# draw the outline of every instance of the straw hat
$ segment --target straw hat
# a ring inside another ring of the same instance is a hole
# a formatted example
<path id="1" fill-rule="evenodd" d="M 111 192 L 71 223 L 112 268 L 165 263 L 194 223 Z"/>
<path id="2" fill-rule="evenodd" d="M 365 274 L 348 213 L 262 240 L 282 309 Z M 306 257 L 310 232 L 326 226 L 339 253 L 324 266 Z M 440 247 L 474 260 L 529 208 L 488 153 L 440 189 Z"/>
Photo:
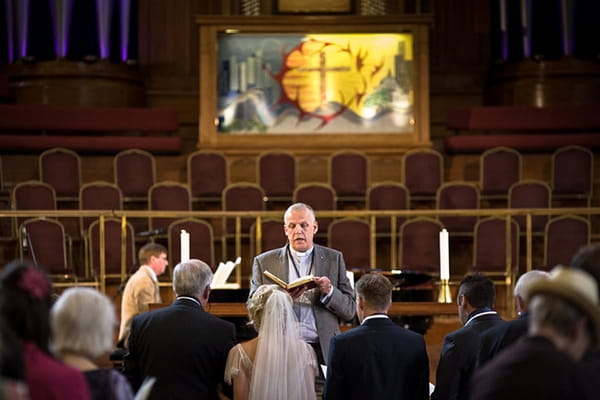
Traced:
<path id="1" fill-rule="evenodd" d="M 600 346 L 600 304 L 597 283 L 589 274 L 582 270 L 557 266 L 551 272 L 548 280 L 542 280 L 532 283 L 528 289 L 528 297 L 530 298 L 538 294 L 549 294 L 558 296 L 565 300 L 579 309 L 587 316 L 590 321 L 594 331 L 596 347 Z"/>

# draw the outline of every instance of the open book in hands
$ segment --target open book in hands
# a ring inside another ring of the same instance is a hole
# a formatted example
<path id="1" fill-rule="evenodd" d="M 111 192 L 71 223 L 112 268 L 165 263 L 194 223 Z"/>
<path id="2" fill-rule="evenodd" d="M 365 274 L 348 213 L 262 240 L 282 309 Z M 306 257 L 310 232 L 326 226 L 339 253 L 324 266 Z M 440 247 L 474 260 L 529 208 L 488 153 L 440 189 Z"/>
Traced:
<path id="1" fill-rule="evenodd" d="M 313 275 L 306 275 L 291 281 L 291 282 L 287 283 L 275 275 L 266 270 L 264 272 L 265 276 L 284 289 L 288 291 L 305 286 L 307 290 L 316 287 L 316 283 L 313 278 Z"/>

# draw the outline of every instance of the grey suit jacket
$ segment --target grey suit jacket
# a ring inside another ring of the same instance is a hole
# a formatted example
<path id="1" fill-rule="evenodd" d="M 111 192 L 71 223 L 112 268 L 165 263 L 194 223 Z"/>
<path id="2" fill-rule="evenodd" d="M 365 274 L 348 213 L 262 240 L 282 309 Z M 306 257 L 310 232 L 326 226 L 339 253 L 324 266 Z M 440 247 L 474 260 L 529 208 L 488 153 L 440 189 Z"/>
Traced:
<path id="1" fill-rule="evenodd" d="M 327 276 L 335 290 L 327 303 L 323 304 L 317 295 L 313 304 L 319 340 L 323 355 L 323 359 L 327 360 L 330 339 L 340 332 L 339 327 L 341 321 L 349 321 L 355 316 L 355 298 L 354 291 L 346 275 L 346 268 L 342 253 L 336 250 L 314 244 L 314 251 L 312 274 L 316 276 Z M 269 251 L 254 258 L 250 292 L 250 297 L 260 285 L 273 283 L 262 274 L 266 270 L 289 282 L 289 269 L 287 252 L 288 244 L 282 248 Z"/>

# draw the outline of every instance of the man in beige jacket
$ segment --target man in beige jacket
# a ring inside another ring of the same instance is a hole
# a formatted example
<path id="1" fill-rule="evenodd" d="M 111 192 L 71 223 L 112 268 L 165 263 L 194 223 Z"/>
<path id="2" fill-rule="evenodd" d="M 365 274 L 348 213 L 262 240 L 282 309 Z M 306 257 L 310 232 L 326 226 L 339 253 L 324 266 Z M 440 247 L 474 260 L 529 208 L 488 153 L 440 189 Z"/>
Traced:
<path id="1" fill-rule="evenodd" d="M 163 274 L 168 264 L 166 248 L 162 245 L 157 243 L 148 243 L 139 250 L 138 256 L 139 262 L 142 264 L 139 268 L 129 279 L 125 287 L 122 298 L 121 309 L 121 316 L 119 336 L 119 345 L 126 348 L 132 320 L 135 315 L 149 311 L 149 305 L 153 303 L 162 303 L 160 295 L 157 276 Z"/>

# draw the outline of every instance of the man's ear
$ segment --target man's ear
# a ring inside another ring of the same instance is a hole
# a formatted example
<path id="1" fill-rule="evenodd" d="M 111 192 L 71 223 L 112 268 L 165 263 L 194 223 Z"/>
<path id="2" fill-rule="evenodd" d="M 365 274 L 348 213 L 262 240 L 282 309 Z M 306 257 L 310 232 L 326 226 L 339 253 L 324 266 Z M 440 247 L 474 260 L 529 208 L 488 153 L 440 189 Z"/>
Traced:
<path id="1" fill-rule="evenodd" d="M 202 292 L 202 297 L 207 303 L 210 295 L 211 289 L 210 285 L 207 285 L 203 293 Z"/>
<path id="2" fill-rule="evenodd" d="M 314 230 L 313 234 L 316 234 L 318 231 L 318 223 L 315 219 L 314 224 Z"/>

